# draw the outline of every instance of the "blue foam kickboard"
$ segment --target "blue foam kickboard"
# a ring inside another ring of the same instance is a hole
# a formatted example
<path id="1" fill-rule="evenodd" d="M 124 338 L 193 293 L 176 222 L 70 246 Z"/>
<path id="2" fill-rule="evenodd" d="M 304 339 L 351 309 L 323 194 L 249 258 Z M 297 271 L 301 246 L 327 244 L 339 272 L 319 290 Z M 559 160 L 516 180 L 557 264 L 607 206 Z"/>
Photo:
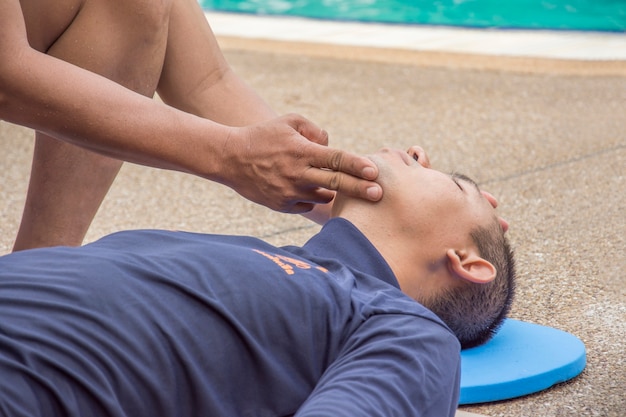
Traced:
<path id="1" fill-rule="evenodd" d="M 586 351 L 583 342 L 572 334 L 550 327 L 511 319 L 507 319 L 495 337 L 484 345 L 474 348 L 463 350 L 461 354 L 461 381 L 460 404 L 471 404 L 496 401 L 514 398 L 544 390 L 555 384 L 568 380 L 580 374 L 586 366 Z"/>

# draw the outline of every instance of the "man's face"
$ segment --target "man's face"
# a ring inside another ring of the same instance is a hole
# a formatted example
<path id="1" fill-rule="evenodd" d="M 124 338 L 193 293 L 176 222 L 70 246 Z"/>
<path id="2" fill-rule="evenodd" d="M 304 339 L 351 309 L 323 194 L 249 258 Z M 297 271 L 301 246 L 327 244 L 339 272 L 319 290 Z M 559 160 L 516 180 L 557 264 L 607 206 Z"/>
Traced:
<path id="1" fill-rule="evenodd" d="M 497 201 L 490 194 L 481 192 L 473 181 L 463 176 L 451 175 L 428 168 L 429 164 L 422 165 L 412 156 L 416 154 L 409 149 L 410 154 L 404 151 L 385 148 L 369 157 L 378 165 L 380 172 L 379 180 L 385 193 L 380 203 L 390 206 L 385 209 L 406 220 L 406 227 L 420 239 L 432 239 L 433 243 L 450 244 L 469 237 L 470 232 L 477 227 L 489 225 L 496 220 L 495 208 Z M 505 223 L 501 222 L 501 226 L 505 229 Z"/>

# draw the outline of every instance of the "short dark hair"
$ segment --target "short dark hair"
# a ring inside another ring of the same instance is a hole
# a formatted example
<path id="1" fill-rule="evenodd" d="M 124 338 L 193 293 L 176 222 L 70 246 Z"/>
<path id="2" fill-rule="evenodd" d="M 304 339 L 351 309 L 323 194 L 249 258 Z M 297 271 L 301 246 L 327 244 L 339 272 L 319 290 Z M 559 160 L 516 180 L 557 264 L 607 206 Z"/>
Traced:
<path id="1" fill-rule="evenodd" d="M 515 290 L 515 262 L 512 249 L 497 219 L 488 227 L 478 227 L 470 235 L 479 252 L 480 256 L 492 263 L 496 270 L 496 276 L 494 280 L 485 284 L 479 284 L 468 282 L 464 282 L 453 288 L 447 289 L 427 303 L 427 307 L 440 317 L 456 335 L 463 349 L 477 346 L 483 344 L 492 338 L 499 329 L 510 310 Z"/>

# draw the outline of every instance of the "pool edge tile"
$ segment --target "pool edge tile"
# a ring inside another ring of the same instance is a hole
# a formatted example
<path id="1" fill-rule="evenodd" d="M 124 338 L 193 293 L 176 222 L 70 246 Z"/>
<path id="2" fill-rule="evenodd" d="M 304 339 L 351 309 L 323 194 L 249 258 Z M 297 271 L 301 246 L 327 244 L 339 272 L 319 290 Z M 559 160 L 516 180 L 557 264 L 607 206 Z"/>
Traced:
<path id="1" fill-rule="evenodd" d="M 626 34 L 618 33 L 562 31 L 481 29 L 400 25 L 389 25 L 373 23 L 342 22 L 275 16 L 262 16 L 206 11 L 205 15 L 217 37 L 250 39 L 260 41 L 271 41 L 379 48 L 461 54 L 584 61 L 607 61 L 626 62 Z"/>

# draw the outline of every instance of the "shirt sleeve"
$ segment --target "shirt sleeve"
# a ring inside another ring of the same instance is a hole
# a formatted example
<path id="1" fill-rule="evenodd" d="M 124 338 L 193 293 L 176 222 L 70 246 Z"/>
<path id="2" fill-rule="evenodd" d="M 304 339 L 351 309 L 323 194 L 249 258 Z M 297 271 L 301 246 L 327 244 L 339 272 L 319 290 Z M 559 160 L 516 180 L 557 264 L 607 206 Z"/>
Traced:
<path id="1" fill-rule="evenodd" d="M 454 335 L 438 323 L 421 317 L 387 314 L 370 317 L 347 340 L 337 359 L 329 366 L 309 397 L 296 413 L 296 417 L 344 417 L 360 416 L 437 417 L 454 416 L 458 405 L 460 380 L 460 346 Z"/>

